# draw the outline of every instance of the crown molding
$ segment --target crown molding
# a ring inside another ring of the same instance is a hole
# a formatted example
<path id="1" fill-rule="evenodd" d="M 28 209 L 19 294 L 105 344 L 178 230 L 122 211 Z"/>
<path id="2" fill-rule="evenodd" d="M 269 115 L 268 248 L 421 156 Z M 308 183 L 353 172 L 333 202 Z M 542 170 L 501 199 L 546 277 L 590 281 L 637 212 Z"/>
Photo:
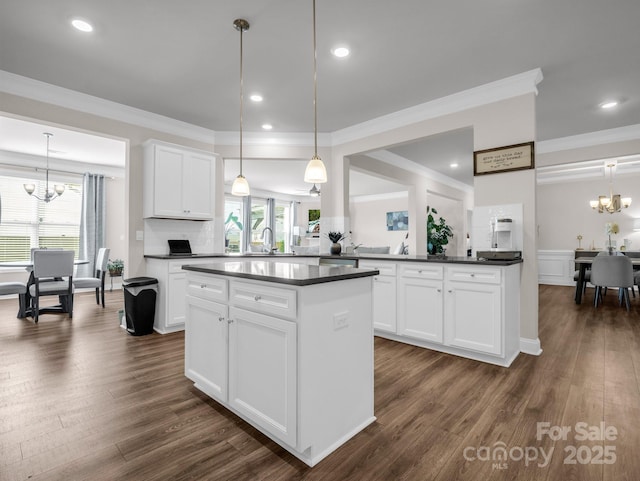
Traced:
<path id="1" fill-rule="evenodd" d="M 0 70 L 0 91 L 19 96 L 115 120 L 183 137 L 202 142 L 213 143 L 215 136 L 215 131 L 167 117 L 79 92 Z"/>
<path id="2" fill-rule="evenodd" d="M 359 195 L 350 196 L 349 201 L 355 203 L 367 202 L 383 200 L 387 200 L 401 198 L 408 198 L 408 191 L 402 191 L 400 192 L 394 192 L 377 194 Z"/>
<path id="3" fill-rule="evenodd" d="M 394 153 L 384 150 L 371 152 L 366 154 L 367 156 L 394 166 L 407 171 L 429 178 L 429 179 L 456 189 L 469 193 L 473 193 L 473 186 L 464 183 L 433 170 L 411 161 Z"/>
<path id="4" fill-rule="evenodd" d="M 636 124 L 627 126 L 582 134 L 543 141 L 536 142 L 536 154 L 542 154 L 595 146 L 611 143 L 627 141 L 640 139 L 640 124 Z"/>
<path id="5" fill-rule="evenodd" d="M 540 67 L 532 70 L 463 91 L 411 107 L 336 131 L 332 135 L 332 144 L 337 145 L 374 135 L 415 123 L 462 111 L 530 93 L 538 94 L 537 85 L 544 79 Z"/>
<path id="6" fill-rule="evenodd" d="M 609 172 L 605 166 L 605 164 L 612 162 L 616 163 L 614 170 L 614 175 L 636 175 L 640 174 L 640 154 L 590 160 L 540 167 L 536 169 L 536 180 L 539 185 L 567 182 L 598 179 L 603 179 L 607 177 Z"/>
<path id="7" fill-rule="evenodd" d="M 258 132 L 243 132 L 243 145 L 250 145 L 261 146 L 268 145 L 281 146 L 314 147 L 314 137 L 313 133 L 296 133 L 288 132 L 280 133 Z M 239 145 L 239 131 L 217 131 L 215 135 L 215 144 L 232 146 Z M 318 145 L 322 147 L 331 147 L 331 134 L 325 133 L 318 133 Z"/>

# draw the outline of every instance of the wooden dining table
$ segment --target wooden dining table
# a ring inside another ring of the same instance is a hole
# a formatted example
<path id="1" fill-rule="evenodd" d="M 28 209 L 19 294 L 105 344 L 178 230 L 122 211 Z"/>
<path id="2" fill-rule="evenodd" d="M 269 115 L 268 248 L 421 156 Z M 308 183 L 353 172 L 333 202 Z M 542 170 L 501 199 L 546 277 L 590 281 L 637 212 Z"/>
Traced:
<path id="1" fill-rule="evenodd" d="M 30 286 L 34 283 L 33 269 L 33 261 L 27 260 L 23 261 L 12 261 L 0 263 L 0 269 L 7 268 L 23 268 L 27 269 L 31 268 L 31 270 L 27 283 L 26 301 L 24 311 L 20 305 L 17 316 L 19 318 L 24 318 L 31 315 L 30 301 L 31 297 L 29 291 Z M 61 301 L 59 305 L 44 307 L 40 309 L 40 313 L 55 312 L 67 312 L 65 304 Z M 74 259 L 74 265 L 82 265 L 87 264 L 90 262 L 84 259 Z"/>
<path id="2" fill-rule="evenodd" d="M 577 257 L 574 261 L 578 268 L 578 280 L 576 281 L 575 302 L 577 304 L 581 304 L 583 291 L 585 282 L 585 274 L 588 268 L 593 264 L 594 257 Z M 640 267 L 640 258 L 634 257 L 630 257 L 634 268 Z"/>

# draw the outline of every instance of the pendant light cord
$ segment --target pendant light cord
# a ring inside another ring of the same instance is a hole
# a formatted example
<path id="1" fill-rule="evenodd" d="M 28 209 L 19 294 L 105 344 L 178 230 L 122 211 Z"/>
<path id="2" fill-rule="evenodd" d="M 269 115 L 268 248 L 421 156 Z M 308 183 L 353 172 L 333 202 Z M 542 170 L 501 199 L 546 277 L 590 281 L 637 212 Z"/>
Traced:
<path id="1" fill-rule="evenodd" d="M 43 134 L 47 137 L 46 148 L 46 158 L 47 162 L 46 173 L 46 179 L 45 196 L 48 195 L 49 167 L 49 144 L 51 133 L 47 133 Z"/>
<path id="2" fill-rule="evenodd" d="M 313 38 L 314 60 L 314 153 L 314 157 L 318 157 L 317 151 L 318 137 L 317 112 L 317 55 L 316 32 L 316 2 L 317 1 L 313 0 Z"/>
<path id="3" fill-rule="evenodd" d="M 243 173 L 242 165 L 243 161 L 243 37 L 244 27 L 241 25 L 239 29 L 240 31 L 240 132 L 240 146 L 239 150 L 240 156 L 240 177 Z"/>

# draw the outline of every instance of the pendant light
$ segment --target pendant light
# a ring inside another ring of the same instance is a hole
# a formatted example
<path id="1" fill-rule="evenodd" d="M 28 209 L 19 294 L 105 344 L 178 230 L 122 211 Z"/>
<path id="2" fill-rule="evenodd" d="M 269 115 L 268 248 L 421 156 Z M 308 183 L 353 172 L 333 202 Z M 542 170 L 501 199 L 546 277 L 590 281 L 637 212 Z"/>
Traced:
<path id="1" fill-rule="evenodd" d="M 47 203 L 55 199 L 63 194 L 65 190 L 65 184 L 55 184 L 53 189 L 49 189 L 49 147 L 50 137 L 54 134 L 46 132 L 42 134 L 46 135 L 46 171 L 45 178 L 46 180 L 44 197 L 41 198 L 34 194 L 36 186 L 35 183 L 23 184 L 23 187 L 27 193 L 27 194 Z"/>
<path id="2" fill-rule="evenodd" d="M 317 152 L 318 137 L 317 116 L 317 58 L 316 35 L 316 2 L 313 0 L 313 44 L 314 56 L 313 60 L 314 68 L 314 155 L 307 165 L 304 176 L 304 180 L 305 182 L 314 184 L 327 182 L 327 174 L 325 166 Z"/>
<path id="3" fill-rule="evenodd" d="M 242 172 L 243 158 L 243 32 L 249 29 L 250 25 L 245 19 L 236 19 L 233 23 L 234 27 L 240 32 L 240 146 L 239 150 L 240 158 L 240 171 L 233 183 L 231 193 L 236 196 L 246 196 L 250 195 L 250 189 L 247 181 Z"/>

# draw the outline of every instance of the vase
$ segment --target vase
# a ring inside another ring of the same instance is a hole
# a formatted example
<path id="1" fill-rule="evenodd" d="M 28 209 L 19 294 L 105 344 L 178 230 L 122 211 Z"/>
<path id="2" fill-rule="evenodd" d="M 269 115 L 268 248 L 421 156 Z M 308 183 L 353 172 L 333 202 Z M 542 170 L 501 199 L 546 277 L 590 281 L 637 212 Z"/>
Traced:
<path id="1" fill-rule="evenodd" d="M 342 247 L 340 243 L 332 243 L 330 247 L 330 251 L 331 255 L 340 255 L 341 253 L 341 247 Z"/>

